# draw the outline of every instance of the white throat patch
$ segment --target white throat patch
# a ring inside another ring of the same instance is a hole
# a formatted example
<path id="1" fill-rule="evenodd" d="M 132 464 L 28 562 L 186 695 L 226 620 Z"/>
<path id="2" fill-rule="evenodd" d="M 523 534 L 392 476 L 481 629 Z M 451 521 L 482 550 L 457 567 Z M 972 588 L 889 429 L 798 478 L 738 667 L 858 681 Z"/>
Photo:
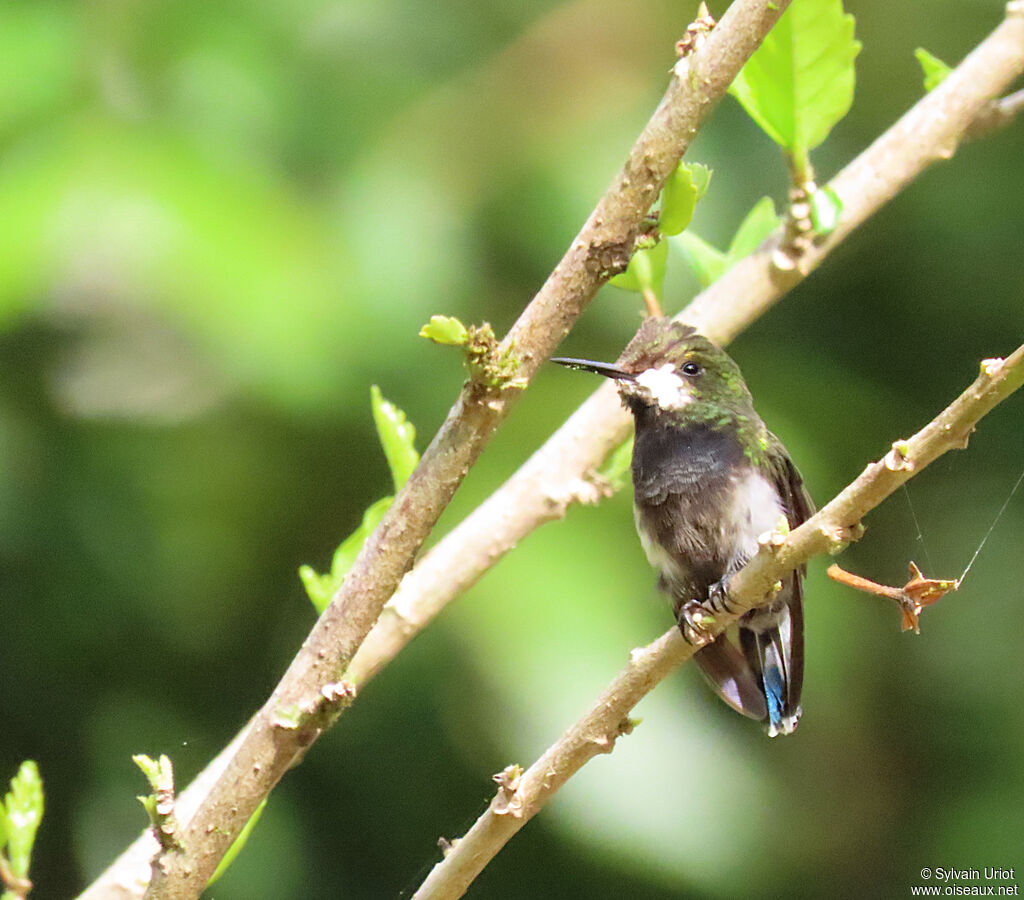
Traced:
<path id="1" fill-rule="evenodd" d="M 687 389 L 687 385 L 680 376 L 676 374 L 675 366 L 669 362 L 659 367 L 648 369 L 636 376 L 635 381 L 659 408 L 670 410 L 680 410 L 694 399 Z"/>

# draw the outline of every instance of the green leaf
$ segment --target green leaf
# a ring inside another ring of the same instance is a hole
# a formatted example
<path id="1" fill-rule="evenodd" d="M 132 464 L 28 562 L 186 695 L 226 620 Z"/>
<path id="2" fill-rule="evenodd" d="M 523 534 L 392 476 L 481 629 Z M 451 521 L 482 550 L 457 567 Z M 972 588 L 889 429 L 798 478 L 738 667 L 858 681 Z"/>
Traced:
<path id="1" fill-rule="evenodd" d="M 319 615 L 328 606 L 333 595 L 333 580 L 330 573 L 321 575 L 311 566 L 304 564 L 299 567 L 298 573 L 308 597 Z"/>
<path id="2" fill-rule="evenodd" d="M 753 252 L 778 225 L 780 221 L 771 198 L 766 196 L 762 198 L 752 207 L 738 228 L 731 241 L 727 255 L 729 266 Z"/>
<path id="3" fill-rule="evenodd" d="M 725 272 L 729 264 L 727 254 L 723 253 L 690 231 L 686 231 L 671 239 L 682 252 L 688 265 L 696 277 L 702 288 L 706 288 Z"/>
<path id="4" fill-rule="evenodd" d="M 37 765 L 33 760 L 24 761 L 10 784 L 11 789 L 3 803 L 7 843 L 7 857 L 12 871 L 18 878 L 27 878 L 33 844 L 43 813 L 44 802 L 42 784 Z"/>
<path id="5" fill-rule="evenodd" d="M 919 47 L 915 51 L 915 55 L 921 67 L 924 78 L 923 83 L 926 91 L 931 91 L 942 82 L 951 71 L 951 67 L 924 48 Z"/>
<path id="6" fill-rule="evenodd" d="M 391 472 L 396 493 L 403 486 L 419 462 L 419 455 L 415 448 L 415 429 L 401 409 L 384 399 L 378 386 L 374 385 L 371 388 L 371 401 L 374 423 Z"/>
<path id="7" fill-rule="evenodd" d="M 675 235 L 681 233 L 690 223 L 697 203 L 707 190 L 713 170 L 701 164 L 680 162 L 675 170 L 666 182 L 661 195 L 661 207 L 659 217 L 659 229 L 664 235 Z"/>
<path id="8" fill-rule="evenodd" d="M 727 253 L 722 252 L 691 232 L 686 232 L 671 239 L 682 251 L 687 263 L 703 288 L 709 286 L 737 262 L 754 251 L 779 224 L 780 220 L 770 197 L 764 197 L 753 206 L 739 226 L 731 241 Z"/>
<path id="9" fill-rule="evenodd" d="M 331 575 L 336 579 L 339 586 L 354 563 L 365 541 L 376 528 L 393 502 L 394 497 L 388 496 L 381 499 L 372 504 L 364 513 L 361 524 L 353 533 L 341 543 L 335 552 L 332 562 Z"/>
<path id="10" fill-rule="evenodd" d="M 812 194 L 810 199 L 811 219 L 815 234 L 824 236 L 830 234 L 835 230 L 841 215 L 843 207 L 842 201 L 833 189 L 826 185 Z"/>
<path id="11" fill-rule="evenodd" d="M 611 278 L 609 283 L 620 289 L 637 292 L 649 290 L 660 296 L 660 288 L 665 276 L 668 250 L 667 242 L 663 240 L 651 247 L 638 250 L 632 256 L 626 271 Z"/>
<path id="12" fill-rule="evenodd" d="M 131 759 L 139 768 L 145 776 L 151 787 L 155 788 L 155 783 L 159 779 L 161 771 L 161 761 L 167 757 L 162 757 L 160 761 L 154 759 L 145 754 L 134 754 Z"/>
<path id="13" fill-rule="evenodd" d="M 320 575 L 307 565 L 300 567 L 299 574 L 308 595 L 318 614 L 323 612 L 342 583 L 355 561 L 366 540 L 377 526 L 395 498 L 389 496 L 376 501 L 364 513 L 361 525 L 342 542 L 335 552 L 330 573 Z"/>
<path id="14" fill-rule="evenodd" d="M 252 831 L 259 820 L 267 803 L 266 796 L 259 804 L 228 850 L 222 858 L 207 883 L 208 888 L 224 874 L 244 847 Z"/>
<path id="15" fill-rule="evenodd" d="M 833 126 L 845 116 L 852 103 L 855 81 L 854 60 L 861 46 L 854 38 L 854 18 L 843 12 L 841 0 L 795 0 L 745 65 L 729 90 L 765 132 L 799 161 L 826 138 Z"/>
<path id="16" fill-rule="evenodd" d="M 367 539 L 379 523 L 394 500 L 394 496 L 387 496 L 375 502 L 364 513 L 361 525 L 344 540 L 335 551 L 330 573 L 319 574 L 310 566 L 304 565 L 299 568 L 298 574 L 309 597 L 318 614 L 322 613 L 340 587 Z M 371 387 L 371 402 L 375 426 L 390 469 L 396 492 L 404 485 L 420 460 L 415 447 L 415 429 L 402 410 L 385 399 L 377 385 Z"/>
<path id="17" fill-rule="evenodd" d="M 434 315 L 420 330 L 419 335 L 440 344 L 461 346 L 466 344 L 468 337 L 468 331 L 458 318 L 438 315 Z"/>

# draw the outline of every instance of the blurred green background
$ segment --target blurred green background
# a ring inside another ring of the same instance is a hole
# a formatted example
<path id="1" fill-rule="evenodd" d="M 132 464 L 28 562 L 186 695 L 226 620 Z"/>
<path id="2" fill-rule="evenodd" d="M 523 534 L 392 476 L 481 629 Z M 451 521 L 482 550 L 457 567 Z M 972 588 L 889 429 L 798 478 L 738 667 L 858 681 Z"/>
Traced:
<path id="1" fill-rule="evenodd" d="M 32 871 L 38 899 L 67 897 L 86 886 L 145 825 L 132 753 L 170 753 L 182 785 L 231 737 L 272 688 L 314 619 L 295 572 L 302 562 L 326 569 L 333 549 L 391 484 L 369 417 L 370 383 L 406 410 L 427 444 L 463 379 L 458 356 L 415 336 L 433 312 L 507 329 L 567 246 L 657 102 L 694 3 L 529 0 L 514 4 L 380 0 L 2 2 L 0 16 L 0 779 L 7 781 L 24 757 L 40 762 L 48 804 Z M 1024 866 L 1024 692 L 1021 554 L 1024 494 L 1016 495 L 961 591 L 926 613 L 921 637 L 899 633 L 896 609 L 829 584 L 818 559 L 808 579 L 805 715 L 796 737 L 772 742 L 713 698 L 689 669 L 664 682 L 639 708 L 643 726 L 573 780 L 488 868 L 471 895 L 497 898 L 906 896 L 922 866 Z M 248 847 L 212 896 L 389 898 L 411 893 L 438 856 L 437 837 L 462 834 L 494 793 L 490 775 L 514 760 L 527 765 L 579 715 L 637 646 L 668 628 L 669 615 L 634 535 L 628 491 L 535 533 L 395 660 L 275 793 Z M 975 377 L 979 358 L 1008 353 L 1024 336 L 1024 122 L 937 165 L 857 233 L 816 273 L 732 345 L 765 419 L 786 443 L 820 503 L 944 405 Z M 910 558 L 944 578 L 960 574 L 1024 464 L 1024 397 L 1014 397 L 984 421 L 967 452 L 946 457 L 909 486 L 923 541 L 902 493 L 869 516 L 867 538 L 842 558 L 848 569 L 901 584 Z M 954 63 L 1000 20 L 1000 2 L 849 2 L 862 42 L 855 107 L 813 159 L 826 178 L 921 96 L 917 45 Z M 758 196 L 785 197 L 785 169 L 774 145 L 726 98 L 688 156 L 716 169 L 694 229 L 721 246 Z M 541 373 L 460 491 L 438 534 L 496 488 L 596 385 L 556 367 Z M 606 288 L 562 347 L 566 354 L 614 359 L 640 320 L 637 296 Z M 665 307 L 676 312 L 696 290 L 674 259 Z"/>

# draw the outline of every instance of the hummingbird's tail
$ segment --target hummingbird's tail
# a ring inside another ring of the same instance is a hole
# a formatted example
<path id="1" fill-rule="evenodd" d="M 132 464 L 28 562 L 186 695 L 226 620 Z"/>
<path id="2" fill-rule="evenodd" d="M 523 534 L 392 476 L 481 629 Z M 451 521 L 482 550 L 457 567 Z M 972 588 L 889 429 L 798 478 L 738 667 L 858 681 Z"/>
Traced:
<path id="1" fill-rule="evenodd" d="M 803 626 L 801 577 L 794 572 L 785 583 L 782 592 L 773 604 L 752 611 L 741 618 L 738 629 L 742 654 L 724 633 L 695 654 L 694 659 L 711 686 L 726 703 L 739 713 L 761 722 L 770 737 L 791 733 L 796 729 L 801 712 L 800 699 L 803 676 Z"/>
<path id="2" fill-rule="evenodd" d="M 803 676 L 803 626 L 801 577 L 794 572 L 788 579 L 778 599 L 770 606 L 754 610 L 741 620 L 739 628 L 740 643 L 757 680 L 765 701 L 766 714 L 763 718 L 765 730 L 770 737 L 791 733 L 796 729 L 801 712 L 800 701 Z"/>
<path id="3" fill-rule="evenodd" d="M 694 656 L 694 660 L 710 685 L 727 704 L 739 713 L 759 721 L 765 720 L 768 714 L 768 708 L 758 680 L 744 655 L 736 648 L 727 635 L 722 634 L 712 643 L 700 649 Z"/>

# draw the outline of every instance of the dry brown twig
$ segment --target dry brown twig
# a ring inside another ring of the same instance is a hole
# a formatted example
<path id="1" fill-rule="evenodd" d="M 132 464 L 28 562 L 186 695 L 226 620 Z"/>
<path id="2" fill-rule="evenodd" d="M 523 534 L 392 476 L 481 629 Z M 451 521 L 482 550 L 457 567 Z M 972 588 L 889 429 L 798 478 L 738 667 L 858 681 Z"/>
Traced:
<path id="1" fill-rule="evenodd" d="M 920 635 L 920 616 L 924 608 L 935 603 L 948 592 L 959 590 L 961 580 L 935 579 L 926 578 L 916 564 L 911 560 L 909 567 L 911 577 L 903 587 L 895 587 L 881 584 L 847 571 L 833 563 L 825 573 L 832 579 L 856 590 L 892 600 L 900 607 L 902 614 L 901 630 L 906 631 L 911 630 Z"/>
<path id="2" fill-rule="evenodd" d="M 972 123 L 1020 73 L 1024 38 L 1024 16 L 1008 7 L 1008 19 L 939 85 L 831 182 L 844 203 L 844 217 L 837 231 L 807 251 L 802 272 L 779 273 L 772 264 L 777 234 L 694 300 L 681 316 L 717 341 L 726 343 L 808 273 L 848 234 L 932 162 L 949 157 Z M 498 491 L 440 543 L 410 572 L 346 671 L 346 681 L 363 685 L 451 600 L 470 585 L 524 535 L 544 522 L 560 517 L 573 502 L 595 502 L 608 491 L 595 474 L 607 454 L 624 439 L 630 426 L 611 385 L 605 385 Z M 81 896 L 87 900 L 139 898 L 148 882 L 148 862 L 155 844 L 145 833 Z M 195 809 L 217 783 L 226 784 L 224 772 L 237 766 L 251 723 L 178 798 L 178 817 L 183 824 L 195 822 Z M 234 819 L 245 824 L 241 806 Z M 534 369 L 542 358 L 533 357 Z"/>

